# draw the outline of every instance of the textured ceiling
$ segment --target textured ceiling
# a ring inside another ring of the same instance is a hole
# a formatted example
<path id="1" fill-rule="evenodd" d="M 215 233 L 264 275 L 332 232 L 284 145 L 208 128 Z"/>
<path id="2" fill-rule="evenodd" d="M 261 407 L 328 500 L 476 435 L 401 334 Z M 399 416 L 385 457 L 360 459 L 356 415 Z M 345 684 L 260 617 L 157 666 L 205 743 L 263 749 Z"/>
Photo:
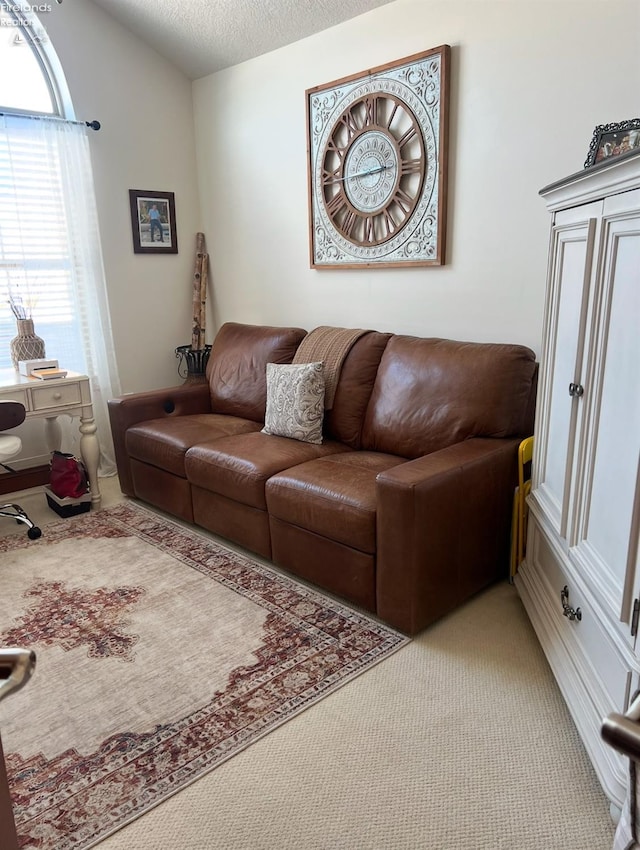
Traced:
<path id="1" fill-rule="evenodd" d="M 392 0 L 181 0 L 93 0 L 123 25 L 171 61 L 193 80 L 276 49 L 350 19 L 387 3 Z"/>

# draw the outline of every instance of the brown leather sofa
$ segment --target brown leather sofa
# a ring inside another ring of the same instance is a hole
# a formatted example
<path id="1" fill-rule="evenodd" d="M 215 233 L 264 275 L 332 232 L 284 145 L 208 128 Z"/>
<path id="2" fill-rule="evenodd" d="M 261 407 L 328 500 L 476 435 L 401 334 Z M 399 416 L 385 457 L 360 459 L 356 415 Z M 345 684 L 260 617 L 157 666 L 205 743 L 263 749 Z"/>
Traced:
<path id="1" fill-rule="evenodd" d="M 507 572 L 513 494 L 517 478 L 517 449 L 520 439 L 532 433 L 537 368 L 533 351 L 518 345 L 475 343 L 368 332 L 355 340 L 342 364 L 332 408 L 325 413 L 322 444 L 313 444 L 261 432 L 266 414 L 266 363 L 290 363 L 306 332 L 300 329 L 226 323 L 215 338 L 207 368 L 207 381 L 122 396 L 108 402 L 122 492 L 232 541 L 315 584 L 370 611 L 402 632 L 413 635 Z"/>

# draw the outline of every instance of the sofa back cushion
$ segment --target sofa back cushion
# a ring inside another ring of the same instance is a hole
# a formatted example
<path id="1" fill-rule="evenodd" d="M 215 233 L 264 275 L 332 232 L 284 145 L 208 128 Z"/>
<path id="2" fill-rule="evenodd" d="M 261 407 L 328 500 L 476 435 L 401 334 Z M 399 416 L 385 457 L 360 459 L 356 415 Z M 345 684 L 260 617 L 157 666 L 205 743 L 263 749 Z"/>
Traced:
<path id="1" fill-rule="evenodd" d="M 421 456 L 473 437 L 492 437 L 525 436 L 533 380 L 536 370 L 535 355 L 530 349 L 518 345 L 462 342 L 434 338 L 426 339 L 398 335 L 390 338 L 382 357 L 365 419 L 362 438 L 363 448 L 413 458 Z"/>
<path id="2" fill-rule="evenodd" d="M 356 450 L 360 449 L 364 418 L 371 395 L 381 358 L 391 334 L 370 331 L 355 341 L 343 361 L 331 409 L 326 411 L 324 428 L 326 436 L 344 443 Z"/>
<path id="3" fill-rule="evenodd" d="M 306 334 L 305 330 L 293 327 L 276 327 L 228 322 L 222 325 L 213 343 L 206 372 L 210 390 L 212 412 L 230 415 L 264 423 L 266 404 L 266 363 L 291 363 L 297 347 Z"/>

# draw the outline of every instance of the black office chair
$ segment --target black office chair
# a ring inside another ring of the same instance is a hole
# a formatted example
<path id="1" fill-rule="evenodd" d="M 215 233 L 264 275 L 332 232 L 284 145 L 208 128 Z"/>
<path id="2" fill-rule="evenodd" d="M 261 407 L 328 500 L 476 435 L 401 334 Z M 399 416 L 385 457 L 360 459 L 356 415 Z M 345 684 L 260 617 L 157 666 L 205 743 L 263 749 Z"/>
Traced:
<path id="1" fill-rule="evenodd" d="M 19 402 L 10 400 L 0 400 L 0 432 L 19 426 L 25 419 L 26 413 L 24 405 Z M 28 529 L 27 534 L 30 539 L 38 539 L 41 535 L 41 530 L 35 526 L 21 507 L 15 504 L 0 505 L 0 517 L 6 517 L 11 518 L 18 522 L 27 525 Z M 0 434 L 0 466 L 11 473 L 16 472 L 4 462 L 20 453 L 22 446 L 20 438 L 15 435 Z"/>

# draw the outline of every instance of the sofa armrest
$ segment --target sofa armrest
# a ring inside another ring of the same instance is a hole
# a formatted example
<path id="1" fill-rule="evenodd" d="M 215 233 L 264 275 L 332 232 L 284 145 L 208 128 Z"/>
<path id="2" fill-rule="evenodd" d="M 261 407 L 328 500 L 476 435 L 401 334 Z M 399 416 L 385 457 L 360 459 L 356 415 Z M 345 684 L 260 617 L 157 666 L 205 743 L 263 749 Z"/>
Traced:
<path id="1" fill-rule="evenodd" d="M 507 573 L 514 488 L 517 483 L 517 439 L 496 439 L 474 438 L 392 468 L 377 477 L 377 613 L 384 620 L 407 634 L 414 634 L 455 608 L 475 593 Z"/>
<path id="2" fill-rule="evenodd" d="M 116 462 L 122 492 L 130 496 L 135 496 L 131 475 L 129 460 L 124 437 L 128 428 L 140 422 L 156 419 L 204 413 L 211 413 L 210 391 L 208 383 L 202 382 L 143 392 L 123 395 L 107 401 Z"/>

